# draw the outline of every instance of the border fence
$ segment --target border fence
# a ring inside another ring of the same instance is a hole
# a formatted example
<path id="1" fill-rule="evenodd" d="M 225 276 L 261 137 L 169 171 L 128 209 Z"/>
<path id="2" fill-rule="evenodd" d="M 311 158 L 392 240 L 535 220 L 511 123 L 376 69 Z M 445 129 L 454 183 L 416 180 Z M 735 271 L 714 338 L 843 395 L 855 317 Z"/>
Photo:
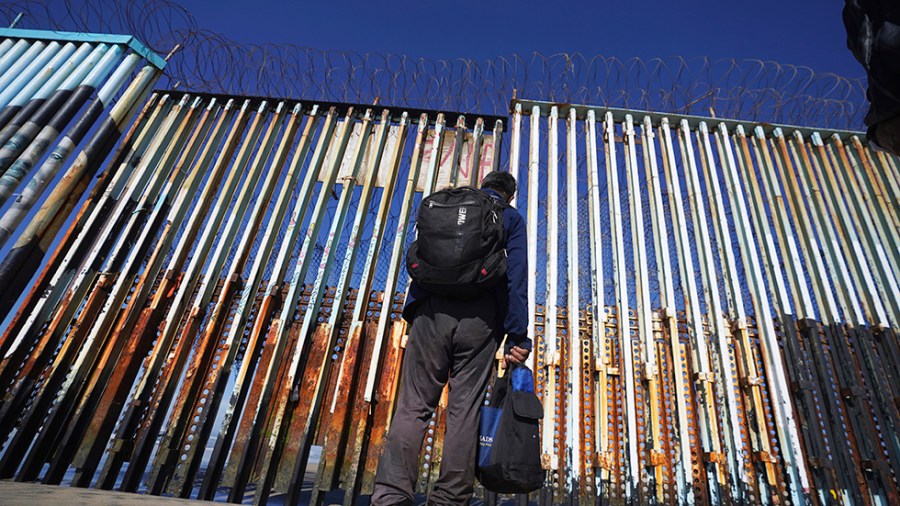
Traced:
<path id="1" fill-rule="evenodd" d="M 130 39 L 44 34 L 39 45 L 26 32 L 6 30 L 0 43 L 0 96 L 19 110 L 0 110 L 10 136 L 0 149 L 8 197 L 0 211 L 11 242 L 0 262 L 4 326 L 0 335 L 0 478 L 260 504 L 275 496 L 318 504 L 337 492 L 346 505 L 371 491 L 377 461 L 390 420 L 407 336 L 399 312 L 408 284 L 402 261 L 421 197 L 439 187 L 476 183 L 491 170 L 510 170 L 521 183 L 516 205 L 528 222 L 532 360 L 544 409 L 542 452 L 548 483 L 528 499 L 537 503 L 702 504 L 893 504 L 898 502 L 897 464 L 900 460 L 900 348 L 900 172 L 897 158 L 867 147 L 859 133 L 513 98 L 504 117 L 402 107 L 152 89 L 165 61 Z M 430 491 L 440 466 L 444 418 L 443 401 L 432 420 L 420 460 L 419 492 Z M 32 215 L 19 211 L 30 190 Z"/>

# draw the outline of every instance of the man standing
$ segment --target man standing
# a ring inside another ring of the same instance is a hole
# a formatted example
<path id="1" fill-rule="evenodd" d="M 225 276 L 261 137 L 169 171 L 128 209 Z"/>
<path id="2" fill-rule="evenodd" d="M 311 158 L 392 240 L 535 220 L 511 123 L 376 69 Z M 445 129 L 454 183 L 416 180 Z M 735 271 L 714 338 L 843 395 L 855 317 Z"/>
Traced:
<path id="1" fill-rule="evenodd" d="M 400 382 L 399 398 L 376 476 L 372 505 L 413 504 L 419 454 L 427 427 L 445 386 L 449 382 L 449 394 L 446 421 L 446 431 L 439 477 L 429 498 L 430 505 L 467 504 L 473 493 L 479 415 L 497 349 L 505 333 L 507 337 L 506 363 L 524 363 L 532 349 L 527 334 L 527 246 L 525 221 L 516 209 L 508 206 L 517 191 L 516 179 L 507 172 L 495 171 L 484 177 L 480 191 L 504 203 L 502 215 L 502 239 L 506 251 L 507 273 L 493 288 L 472 299 L 464 300 L 443 297 L 427 291 L 414 281 L 411 285 L 402 316 L 411 324 Z"/>

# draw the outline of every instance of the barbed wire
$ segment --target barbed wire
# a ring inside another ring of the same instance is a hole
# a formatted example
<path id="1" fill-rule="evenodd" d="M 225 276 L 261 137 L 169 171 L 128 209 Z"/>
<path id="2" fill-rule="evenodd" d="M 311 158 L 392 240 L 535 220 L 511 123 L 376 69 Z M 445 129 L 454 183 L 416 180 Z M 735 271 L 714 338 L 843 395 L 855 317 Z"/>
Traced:
<path id="1" fill-rule="evenodd" d="M 0 6 L 0 23 L 24 13 L 18 27 L 90 32 L 125 33 L 135 36 L 157 53 L 165 56 L 178 44 L 181 48 L 170 60 L 163 84 L 199 92 L 273 96 L 342 102 L 370 103 L 377 98 L 385 105 L 500 115 L 506 115 L 514 89 L 521 98 L 567 103 L 577 103 L 707 116 L 712 111 L 717 117 L 843 129 L 861 129 L 867 106 L 864 77 L 850 78 L 831 73 L 818 73 L 807 67 L 762 60 L 661 58 L 647 59 L 564 53 L 544 54 L 539 52 L 501 56 L 486 60 L 417 58 L 401 54 L 333 51 L 287 44 L 252 44 L 235 42 L 226 35 L 202 29 L 187 9 L 170 0 L 140 0 L 124 2 L 113 0 L 13 0 Z"/>

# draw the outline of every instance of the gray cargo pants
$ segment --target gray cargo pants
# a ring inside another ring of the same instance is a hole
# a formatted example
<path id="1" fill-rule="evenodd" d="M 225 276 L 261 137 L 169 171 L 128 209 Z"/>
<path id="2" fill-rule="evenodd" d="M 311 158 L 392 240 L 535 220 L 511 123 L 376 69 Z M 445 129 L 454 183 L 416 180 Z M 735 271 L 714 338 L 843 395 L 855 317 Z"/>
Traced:
<path id="1" fill-rule="evenodd" d="M 500 331 L 502 319 L 490 294 L 473 301 L 460 301 L 429 297 L 418 306 L 410 329 L 401 376 L 398 402 L 388 434 L 384 453 L 379 462 L 372 499 L 372 505 L 412 504 L 420 450 L 428 424 L 437 405 L 445 384 L 449 381 L 449 393 L 446 420 L 446 430 L 439 477 L 429 498 L 430 505 L 467 504 L 473 493 L 475 463 L 479 417 L 495 354 L 502 338 Z"/>

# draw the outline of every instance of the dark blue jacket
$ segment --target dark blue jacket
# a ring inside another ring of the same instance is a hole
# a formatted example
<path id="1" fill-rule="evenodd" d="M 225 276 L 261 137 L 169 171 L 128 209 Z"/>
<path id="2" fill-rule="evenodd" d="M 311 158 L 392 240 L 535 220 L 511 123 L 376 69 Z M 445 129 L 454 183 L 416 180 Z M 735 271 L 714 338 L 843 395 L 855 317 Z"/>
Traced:
<path id="1" fill-rule="evenodd" d="M 506 314 L 502 328 L 508 337 L 508 343 L 531 350 L 532 344 L 527 335 L 528 325 L 528 309 L 527 278 L 528 274 L 527 259 L 527 232 L 524 218 L 515 208 L 507 207 L 503 213 L 504 236 L 508 258 L 507 284 L 499 283 L 493 292 L 499 312 Z M 416 305 L 431 294 L 412 281 L 403 311 L 403 317 L 411 323 Z M 493 198 L 500 199 L 500 195 L 491 189 L 482 189 Z"/>

